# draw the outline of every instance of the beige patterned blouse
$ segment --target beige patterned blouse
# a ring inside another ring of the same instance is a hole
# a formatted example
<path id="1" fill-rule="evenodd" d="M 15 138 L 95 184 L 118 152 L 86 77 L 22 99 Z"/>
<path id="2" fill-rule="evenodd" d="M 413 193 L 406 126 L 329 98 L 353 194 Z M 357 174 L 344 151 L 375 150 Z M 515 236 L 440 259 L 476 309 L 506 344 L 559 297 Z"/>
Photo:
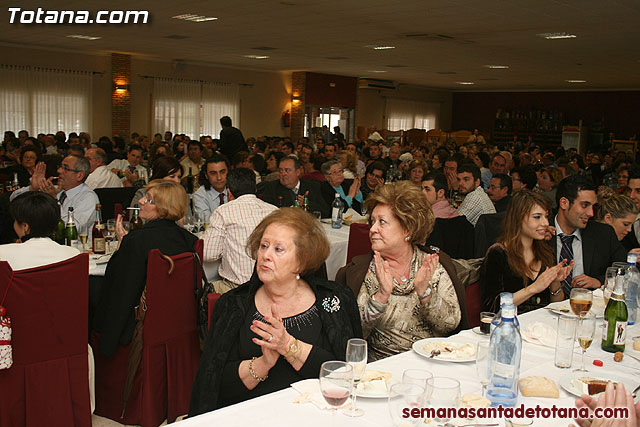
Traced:
<path id="1" fill-rule="evenodd" d="M 386 305 L 376 301 L 372 297 L 379 289 L 379 285 L 375 272 L 375 265 L 372 259 L 357 299 L 363 327 L 363 334 L 367 338 L 369 349 L 369 361 L 373 361 L 409 350 L 414 342 L 424 338 L 443 336 L 454 330 L 461 320 L 461 312 L 456 292 L 452 282 L 444 267 L 439 262 L 429 284 L 432 289 L 432 297 L 426 306 L 420 303 L 413 286 L 414 278 L 426 254 L 414 246 L 414 253 L 411 263 L 409 280 L 405 283 L 400 283 L 394 278 L 394 288 Z"/>

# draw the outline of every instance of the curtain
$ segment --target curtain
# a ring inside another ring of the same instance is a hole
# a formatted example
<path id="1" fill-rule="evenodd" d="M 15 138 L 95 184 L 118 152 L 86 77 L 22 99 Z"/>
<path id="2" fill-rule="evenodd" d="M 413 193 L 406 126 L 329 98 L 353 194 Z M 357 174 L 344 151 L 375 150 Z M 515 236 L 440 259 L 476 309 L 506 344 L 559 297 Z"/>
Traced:
<path id="1" fill-rule="evenodd" d="M 440 104 L 420 101 L 403 99 L 386 98 L 386 107 L 387 129 L 392 131 L 403 130 L 407 130 L 415 128 L 428 130 L 437 128 L 440 111 Z"/>
<path id="2" fill-rule="evenodd" d="M 88 72 L 40 69 L 27 67 L 7 66 L 0 66 L 0 129 L 17 132 L 24 129 L 35 135 L 39 133 L 54 133 L 61 130 L 67 132 L 92 132 L 92 74 Z"/>
<path id="3" fill-rule="evenodd" d="M 233 125 L 240 128 L 239 117 L 240 110 L 239 105 L 239 86 L 235 84 L 209 83 L 203 83 L 203 135 L 211 135 L 214 139 L 218 137 L 222 128 L 220 124 L 220 118 L 224 116 L 229 116 L 232 120 Z"/>
<path id="4" fill-rule="evenodd" d="M 168 130 L 178 134 L 184 133 L 193 139 L 197 139 L 202 135 L 211 135 L 214 139 L 218 136 L 221 129 L 219 121 L 222 116 L 230 116 L 234 125 L 239 126 L 239 88 L 237 84 L 214 83 L 178 80 L 162 78 L 154 78 L 154 133 L 163 133 Z"/>

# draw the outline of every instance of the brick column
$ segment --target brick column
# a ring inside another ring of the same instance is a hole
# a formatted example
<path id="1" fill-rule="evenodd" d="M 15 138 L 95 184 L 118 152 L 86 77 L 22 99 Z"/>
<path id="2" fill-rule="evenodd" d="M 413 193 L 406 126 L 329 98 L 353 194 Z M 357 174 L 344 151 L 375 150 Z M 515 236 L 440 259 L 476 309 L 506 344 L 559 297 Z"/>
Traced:
<path id="1" fill-rule="evenodd" d="M 111 57 L 112 100 L 112 132 L 114 136 L 119 135 L 125 139 L 125 141 L 129 141 L 130 134 L 131 108 L 131 91 L 130 87 L 131 79 L 131 57 L 128 55 L 113 53 Z M 126 89 L 116 89 L 116 85 L 126 85 Z"/>
<path id="2" fill-rule="evenodd" d="M 292 75 L 292 96 L 299 96 L 300 101 L 292 102 L 291 105 L 291 126 L 290 135 L 293 142 L 297 141 L 299 138 L 303 137 L 304 127 L 305 103 L 306 72 L 294 72 Z"/>

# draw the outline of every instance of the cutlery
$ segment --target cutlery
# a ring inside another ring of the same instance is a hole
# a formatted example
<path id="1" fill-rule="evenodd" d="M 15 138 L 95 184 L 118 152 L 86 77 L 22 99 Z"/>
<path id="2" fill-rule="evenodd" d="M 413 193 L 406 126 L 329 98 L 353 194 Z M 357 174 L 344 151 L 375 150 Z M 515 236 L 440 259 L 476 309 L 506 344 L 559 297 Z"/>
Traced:
<path id="1" fill-rule="evenodd" d="M 567 313 L 568 313 L 571 311 L 568 309 L 555 308 L 545 307 L 545 309 L 556 312 Z"/>

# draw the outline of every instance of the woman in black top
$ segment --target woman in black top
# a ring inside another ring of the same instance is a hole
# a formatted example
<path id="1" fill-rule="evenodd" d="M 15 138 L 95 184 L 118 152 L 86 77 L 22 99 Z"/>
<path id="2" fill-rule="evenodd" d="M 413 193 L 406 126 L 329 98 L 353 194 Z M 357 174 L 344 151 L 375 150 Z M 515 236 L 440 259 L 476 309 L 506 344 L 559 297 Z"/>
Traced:
<path id="1" fill-rule="evenodd" d="M 519 312 L 526 312 L 566 298 L 562 289 L 562 281 L 567 277 L 574 265 L 573 261 L 565 267 L 566 259 L 555 265 L 553 251 L 545 239 L 549 225 L 548 217 L 550 210 L 550 202 L 542 195 L 529 190 L 523 190 L 515 194 L 506 212 L 502 234 L 494 245 L 487 252 L 481 272 L 481 284 L 483 291 L 483 310 L 495 312 L 499 309 L 499 293 L 510 292 L 514 294 L 514 302 L 518 307 Z"/>
<path id="2" fill-rule="evenodd" d="M 212 316 L 210 330 L 193 387 L 189 415 L 192 416 L 285 388 L 299 380 L 318 377 L 321 364 L 328 360 L 344 360 L 348 338 L 362 336 L 358 310 L 353 293 L 343 285 L 315 277 L 312 273 L 323 264 L 329 253 L 329 244 L 319 223 L 312 216 L 297 208 L 283 208 L 272 213 L 259 224 L 249 238 L 247 246 L 256 261 L 256 274 L 245 284 L 224 294 L 217 303 Z"/>

